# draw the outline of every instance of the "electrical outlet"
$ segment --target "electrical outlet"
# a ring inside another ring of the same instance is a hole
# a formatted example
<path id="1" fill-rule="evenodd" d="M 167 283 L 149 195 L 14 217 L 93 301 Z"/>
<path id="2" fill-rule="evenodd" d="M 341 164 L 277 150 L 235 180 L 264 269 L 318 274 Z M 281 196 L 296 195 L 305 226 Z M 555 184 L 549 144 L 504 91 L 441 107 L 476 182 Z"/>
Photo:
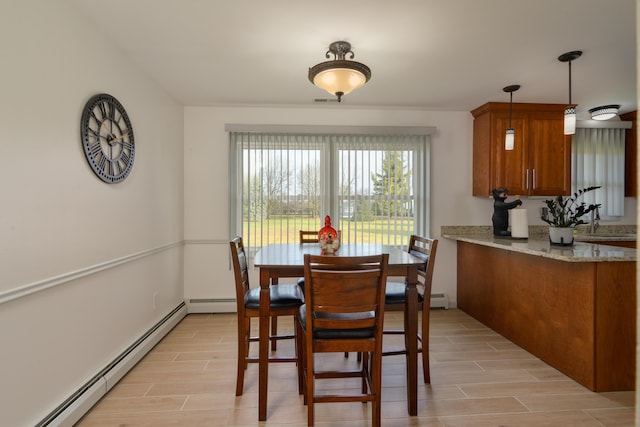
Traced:
<path id="1" fill-rule="evenodd" d="M 155 311 L 157 307 L 157 303 L 159 295 L 158 291 L 153 294 L 152 303 L 152 307 L 154 312 Z"/>

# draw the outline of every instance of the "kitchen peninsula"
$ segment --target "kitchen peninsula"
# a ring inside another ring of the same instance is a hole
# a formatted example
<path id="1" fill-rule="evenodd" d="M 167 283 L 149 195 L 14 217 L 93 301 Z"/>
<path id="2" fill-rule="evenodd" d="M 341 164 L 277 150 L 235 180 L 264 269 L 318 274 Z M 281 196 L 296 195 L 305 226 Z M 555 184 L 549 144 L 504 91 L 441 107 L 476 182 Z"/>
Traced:
<path id="1" fill-rule="evenodd" d="M 636 249 L 577 241 L 573 246 L 551 246 L 546 234 L 530 234 L 528 239 L 494 238 L 489 227 L 442 227 L 441 237 L 457 240 L 457 304 L 459 308 L 486 325 L 586 387 L 596 392 L 635 390 L 636 316 Z"/>

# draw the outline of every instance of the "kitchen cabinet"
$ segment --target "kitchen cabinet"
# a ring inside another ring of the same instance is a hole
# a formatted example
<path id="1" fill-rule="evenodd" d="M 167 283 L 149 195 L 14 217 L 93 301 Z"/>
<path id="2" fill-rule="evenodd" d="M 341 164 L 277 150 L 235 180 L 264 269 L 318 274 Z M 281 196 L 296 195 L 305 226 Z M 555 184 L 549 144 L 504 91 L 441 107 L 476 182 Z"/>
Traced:
<path id="1" fill-rule="evenodd" d="M 546 196 L 569 195 L 571 188 L 571 136 L 565 136 L 563 132 L 563 114 L 565 105 L 557 104 L 543 104 L 513 103 L 512 127 L 515 129 L 514 150 L 506 151 L 504 147 L 505 134 L 509 124 L 509 103 L 489 102 L 477 108 L 470 113 L 474 116 L 473 157 L 473 196 L 489 196 L 493 188 L 507 188 L 510 195 Z"/>
<path id="2" fill-rule="evenodd" d="M 625 197 L 637 197 L 637 193 L 638 189 L 637 184 L 637 134 L 638 130 L 637 125 L 637 110 L 631 112 L 619 115 L 622 121 L 632 121 L 632 127 L 625 130 Z"/>
<path id="3" fill-rule="evenodd" d="M 635 390 L 636 346 L 636 261 L 600 261 L 576 257 L 572 248 L 548 248 L 534 242 L 530 253 L 519 252 L 505 244 L 503 249 L 461 241 L 457 241 L 457 307 L 591 390 L 598 392 Z M 567 261 L 535 255 L 536 249 L 544 249 L 541 254 L 568 251 Z"/>

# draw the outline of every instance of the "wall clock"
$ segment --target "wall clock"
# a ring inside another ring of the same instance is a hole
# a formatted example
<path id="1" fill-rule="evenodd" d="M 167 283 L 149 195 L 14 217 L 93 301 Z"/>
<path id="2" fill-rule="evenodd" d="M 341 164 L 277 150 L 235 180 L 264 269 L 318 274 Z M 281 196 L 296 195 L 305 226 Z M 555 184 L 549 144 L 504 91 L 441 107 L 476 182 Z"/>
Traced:
<path id="1" fill-rule="evenodd" d="M 128 115 L 122 104 L 113 96 L 106 94 L 98 94 L 89 99 L 84 108 L 82 114 L 80 130 L 82 143 L 87 161 L 96 175 L 105 182 L 112 184 L 123 181 L 130 173 L 134 162 L 135 150 L 133 129 Z"/>

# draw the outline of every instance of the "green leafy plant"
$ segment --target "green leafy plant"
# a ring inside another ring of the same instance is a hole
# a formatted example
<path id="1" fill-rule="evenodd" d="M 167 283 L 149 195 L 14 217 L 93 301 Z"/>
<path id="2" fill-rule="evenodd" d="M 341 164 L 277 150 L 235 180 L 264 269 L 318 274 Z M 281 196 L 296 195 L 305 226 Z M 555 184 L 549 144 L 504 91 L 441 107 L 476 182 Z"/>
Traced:
<path id="1" fill-rule="evenodd" d="M 578 190 L 572 197 L 558 196 L 552 199 L 543 200 L 549 212 L 541 213 L 541 219 L 545 222 L 552 226 L 567 228 L 588 223 L 583 218 L 587 214 L 601 206 L 601 204 L 588 204 L 577 201 L 586 193 L 597 189 L 601 186 L 593 186 Z"/>

